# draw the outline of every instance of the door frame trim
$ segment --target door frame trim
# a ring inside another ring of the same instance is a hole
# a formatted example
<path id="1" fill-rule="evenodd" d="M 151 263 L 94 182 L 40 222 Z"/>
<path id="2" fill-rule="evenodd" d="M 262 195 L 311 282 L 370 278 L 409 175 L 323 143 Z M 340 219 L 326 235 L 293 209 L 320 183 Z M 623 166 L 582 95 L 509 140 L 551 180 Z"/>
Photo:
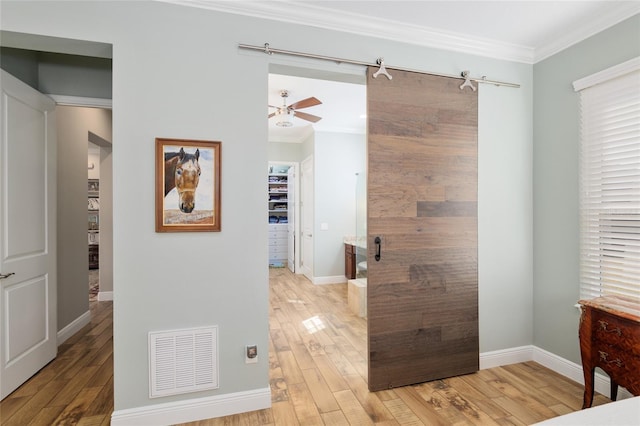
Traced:
<path id="1" fill-rule="evenodd" d="M 46 95 L 53 99 L 56 105 L 65 106 L 88 107 L 100 108 L 107 109 L 112 109 L 112 99 L 99 98 L 85 97 L 51 94 Z"/>

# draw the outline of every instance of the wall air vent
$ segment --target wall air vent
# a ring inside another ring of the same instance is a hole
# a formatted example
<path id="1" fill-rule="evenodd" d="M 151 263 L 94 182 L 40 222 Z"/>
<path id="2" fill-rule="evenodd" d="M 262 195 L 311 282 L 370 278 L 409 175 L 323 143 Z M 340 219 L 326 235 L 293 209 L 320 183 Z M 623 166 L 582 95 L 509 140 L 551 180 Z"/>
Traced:
<path id="1" fill-rule="evenodd" d="M 217 326 L 210 327 L 149 333 L 150 381 L 150 398 L 159 397 L 218 388 L 218 350 L 217 346 L 218 334 Z"/>

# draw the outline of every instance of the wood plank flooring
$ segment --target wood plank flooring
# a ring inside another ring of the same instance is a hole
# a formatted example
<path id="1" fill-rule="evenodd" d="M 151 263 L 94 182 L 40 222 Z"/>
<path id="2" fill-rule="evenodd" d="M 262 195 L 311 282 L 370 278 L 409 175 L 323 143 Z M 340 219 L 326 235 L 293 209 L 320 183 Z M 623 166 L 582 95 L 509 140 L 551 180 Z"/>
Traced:
<path id="1" fill-rule="evenodd" d="M 91 320 L 89 324 L 62 344 L 58 349 L 58 356 L 50 363 L 0 403 L 0 423 L 4 426 L 45 425 L 109 425 L 113 406 L 113 360 L 112 301 L 90 302 Z"/>
<path id="2" fill-rule="evenodd" d="M 529 362 L 484 370 L 473 374 L 372 393 L 367 391 L 366 336 L 366 321 L 352 314 L 346 305 L 347 285 L 314 286 L 303 277 L 292 274 L 287 269 L 270 269 L 270 339 L 269 356 L 272 408 L 220 418 L 188 423 L 183 426 L 253 425 L 525 425 L 581 409 L 583 387 L 533 362 Z M 0 424 L 6 425 L 108 425 L 113 407 L 112 302 L 91 302 L 92 322 L 61 346 L 56 359 L 0 403 Z M 594 406 L 609 402 L 603 395 L 594 397 Z"/>

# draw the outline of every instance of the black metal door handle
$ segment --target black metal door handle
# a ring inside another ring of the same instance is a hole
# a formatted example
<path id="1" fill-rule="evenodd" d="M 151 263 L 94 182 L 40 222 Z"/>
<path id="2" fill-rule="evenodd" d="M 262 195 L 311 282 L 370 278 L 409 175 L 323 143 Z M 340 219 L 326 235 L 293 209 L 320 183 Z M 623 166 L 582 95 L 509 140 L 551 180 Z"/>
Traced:
<path id="1" fill-rule="evenodd" d="M 376 238 L 375 236 L 374 242 L 376 246 L 376 250 L 375 259 L 376 261 L 380 261 L 381 255 L 381 239 L 378 235 Z"/>

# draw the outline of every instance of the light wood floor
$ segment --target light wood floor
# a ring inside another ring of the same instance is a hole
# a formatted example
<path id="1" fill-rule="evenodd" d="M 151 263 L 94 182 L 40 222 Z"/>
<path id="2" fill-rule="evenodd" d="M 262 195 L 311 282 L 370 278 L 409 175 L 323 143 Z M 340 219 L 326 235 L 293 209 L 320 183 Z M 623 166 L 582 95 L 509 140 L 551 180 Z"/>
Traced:
<path id="1" fill-rule="evenodd" d="M 583 387 L 533 362 L 529 362 L 484 370 L 474 374 L 372 393 L 368 392 L 366 381 L 366 321 L 350 313 L 346 305 L 346 285 L 313 286 L 305 278 L 294 275 L 285 269 L 270 269 L 270 338 L 269 357 L 272 405 L 270 409 L 185 424 L 191 426 L 254 425 L 525 425 L 581 409 Z M 91 302 L 92 322 L 60 347 L 58 358 L 0 403 L 0 424 L 5 425 L 108 425 L 113 406 L 112 302 Z M 609 402 L 603 395 L 594 397 L 594 406 Z"/>

